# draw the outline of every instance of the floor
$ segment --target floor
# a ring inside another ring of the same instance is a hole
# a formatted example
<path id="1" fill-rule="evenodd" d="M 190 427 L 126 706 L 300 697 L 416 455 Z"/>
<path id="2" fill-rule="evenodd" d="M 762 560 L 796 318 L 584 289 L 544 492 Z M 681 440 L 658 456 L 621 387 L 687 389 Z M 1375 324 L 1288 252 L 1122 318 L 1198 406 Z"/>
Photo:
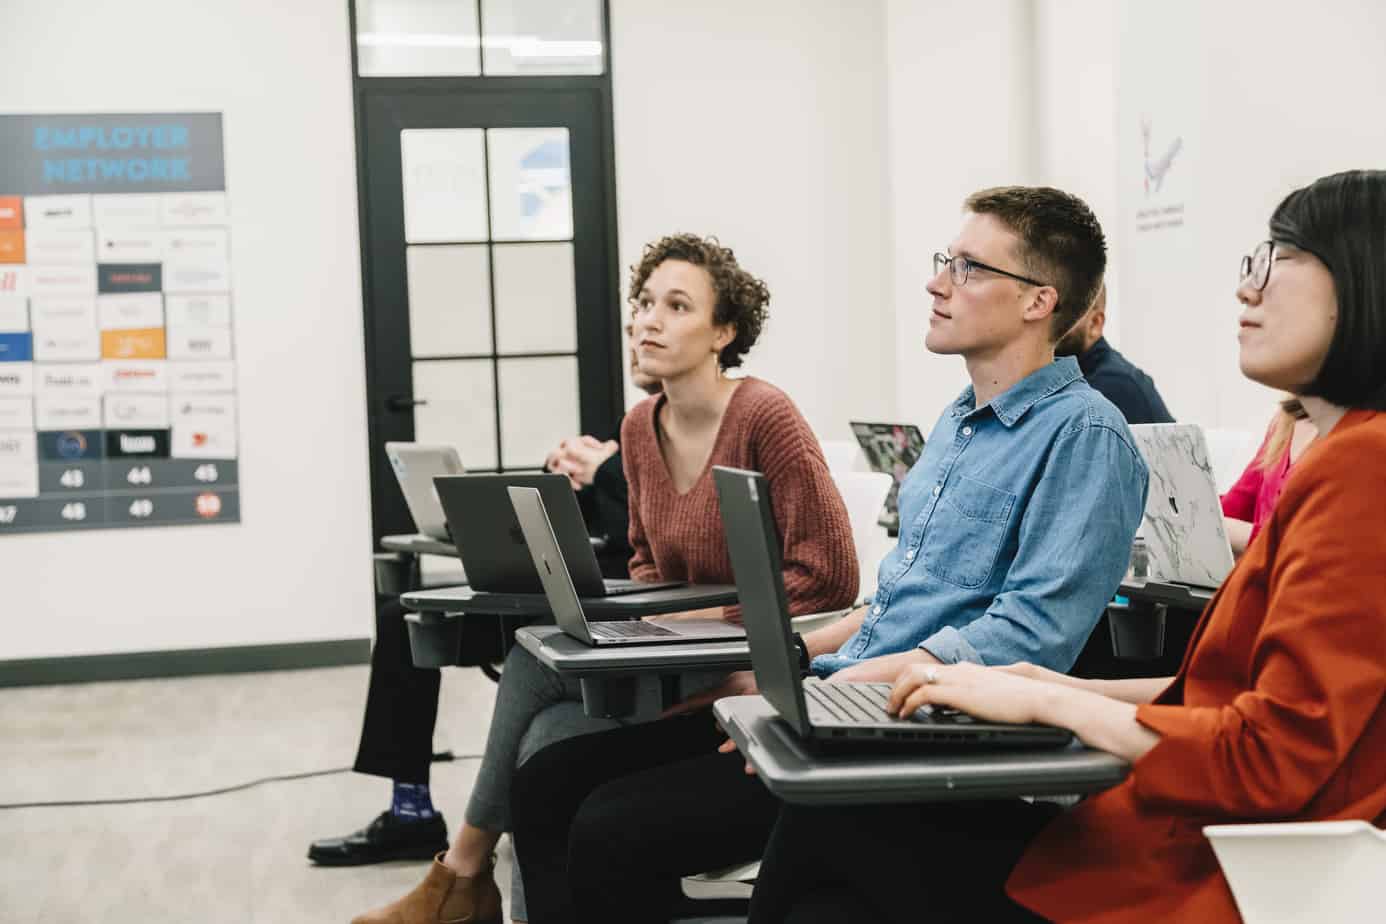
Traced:
<path id="1" fill-rule="evenodd" d="M 389 783 L 377 778 L 342 773 L 299 781 L 270 783 L 239 792 L 184 801 L 108 806 L 0 810 L 0 923 L 179 922 L 254 924 L 333 922 L 339 924 L 410 889 L 424 874 L 427 864 L 403 863 L 348 869 L 317 869 L 304 858 L 309 841 L 358 829 L 389 805 Z M 362 667 L 0 690 L 0 804 L 138 797 L 206 790 L 269 776 L 347 766 L 354 758 L 368 670 Z M 476 670 L 445 671 L 435 747 L 460 755 L 481 754 L 496 688 Z M 433 766 L 433 800 L 452 826 L 460 820 L 477 764 L 462 760 Z M 511 858 L 503 840 L 498 871 L 502 894 L 506 894 Z"/>

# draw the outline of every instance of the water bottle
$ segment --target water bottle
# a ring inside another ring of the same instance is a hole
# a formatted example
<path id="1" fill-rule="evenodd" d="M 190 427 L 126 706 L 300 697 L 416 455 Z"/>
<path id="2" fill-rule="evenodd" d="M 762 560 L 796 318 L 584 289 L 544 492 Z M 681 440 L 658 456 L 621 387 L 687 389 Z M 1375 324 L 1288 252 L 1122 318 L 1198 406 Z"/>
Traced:
<path id="1" fill-rule="evenodd" d="M 1148 578 L 1150 561 L 1148 548 L 1142 536 L 1136 536 L 1132 544 L 1128 572 L 1128 577 L 1135 581 L 1144 581 Z"/>

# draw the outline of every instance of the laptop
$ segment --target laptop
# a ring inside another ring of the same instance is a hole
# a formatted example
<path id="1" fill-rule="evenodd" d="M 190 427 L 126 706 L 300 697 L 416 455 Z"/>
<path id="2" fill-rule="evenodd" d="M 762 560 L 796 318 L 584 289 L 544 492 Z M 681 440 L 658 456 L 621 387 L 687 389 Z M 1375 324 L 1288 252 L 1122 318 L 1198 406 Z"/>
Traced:
<path id="1" fill-rule="evenodd" d="M 918 427 L 908 424 L 874 423 L 852 421 L 850 426 L 872 469 L 891 475 L 893 482 L 878 522 L 894 533 L 898 529 L 898 491 L 905 477 L 921 455 L 926 441 Z"/>
<path id="2" fill-rule="evenodd" d="M 588 621 L 540 492 L 533 487 L 511 486 L 508 490 L 535 569 L 538 573 L 557 625 L 566 634 L 590 646 L 599 647 L 686 642 L 730 641 L 745 639 L 745 630 L 719 619 Z"/>
<path id="3" fill-rule="evenodd" d="M 437 477 L 434 483 L 472 590 L 497 594 L 542 594 L 544 590 L 506 488 L 515 485 L 539 489 L 551 517 L 554 531 L 578 593 L 585 597 L 614 596 L 682 586 L 685 582 L 638 582 L 627 579 L 603 579 L 575 494 L 566 475 L 547 473 L 543 474 L 472 474 Z"/>
<path id="4" fill-rule="evenodd" d="M 796 648 L 792 639 L 781 571 L 779 548 L 767 484 L 759 473 L 716 466 L 713 473 L 756 679 L 761 693 L 800 738 L 819 747 L 1013 748 L 1066 746 L 1073 738 L 1070 731 L 1054 727 L 983 722 L 955 710 L 923 708 L 906 720 L 885 712 L 891 683 L 851 683 L 801 679 Z"/>
<path id="5" fill-rule="evenodd" d="M 1220 500 L 1204 433 L 1197 424 L 1139 424 L 1129 427 L 1138 448 L 1146 462 L 1150 476 L 1147 500 L 1140 531 L 1150 553 L 1150 579 L 1205 589 L 1217 588 L 1233 568 L 1234 560 L 1225 529 Z"/>
<path id="6" fill-rule="evenodd" d="M 386 442 L 385 447 L 387 458 L 395 474 L 416 528 L 421 535 L 441 541 L 450 541 L 446 518 L 433 481 L 436 476 L 462 474 L 465 470 L 455 449 L 449 446 L 402 442 Z"/>

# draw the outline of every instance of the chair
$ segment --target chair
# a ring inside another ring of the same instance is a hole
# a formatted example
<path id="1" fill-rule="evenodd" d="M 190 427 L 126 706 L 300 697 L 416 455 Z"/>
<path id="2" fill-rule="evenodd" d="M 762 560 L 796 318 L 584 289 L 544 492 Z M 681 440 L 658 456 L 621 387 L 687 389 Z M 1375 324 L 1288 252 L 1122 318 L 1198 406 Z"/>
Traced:
<path id="1" fill-rule="evenodd" d="M 1318 822 L 1221 825 L 1204 827 L 1232 892 L 1244 924 L 1288 924 L 1309 921 L 1321 921 L 1348 924 L 1382 921 L 1380 880 L 1386 869 L 1386 833 L 1363 820 Z"/>
<path id="2" fill-rule="evenodd" d="M 858 443 L 853 440 L 824 440 L 820 438 L 819 442 L 827 462 L 830 471 L 870 471 L 866 459 Z"/>
<path id="3" fill-rule="evenodd" d="M 874 592 L 874 583 L 880 561 L 889 550 L 891 541 L 877 521 L 893 481 L 890 475 L 884 473 L 850 471 L 835 469 L 831 474 L 848 511 L 861 577 L 861 592 L 863 596 Z"/>

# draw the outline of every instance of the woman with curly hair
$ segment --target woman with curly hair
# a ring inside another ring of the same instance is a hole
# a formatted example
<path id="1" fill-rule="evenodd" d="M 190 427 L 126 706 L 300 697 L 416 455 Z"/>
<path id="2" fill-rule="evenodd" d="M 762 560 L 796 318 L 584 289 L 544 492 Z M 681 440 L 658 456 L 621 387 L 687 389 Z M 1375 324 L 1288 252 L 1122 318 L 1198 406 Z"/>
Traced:
<path id="1" fill-rule="evenodd" d="M 769 481 L 782 545 L 785 581 L 792 616 L 848 606 L 858 591 L 858 571 L 847 511 L 831 479 L 819 444 L 793 402 L 780 389 L 754 377 L 728 378 L 724 371 L 739 366 L 763 329 L 770 295 L 764 283 L 739 266 L 732 251 L 711 238 L 676 233 L 647 246 L 632 272 L 630 294 L 635 352 L 640 370 L 660 380 L 663 392 L 640 403 L 625 416 L 620 442 L 629 490 L 631 578 L 643 581 L 678 580 L 710 584 L 734 584 L 710 473 L 715 464 L 762 470 Z M 461 827 L 450 849 L 435 860 L 423 883 L 398 901 L 355 919 L 354 924 L 430 924 L 447 921 L 499 924 L 503 912 L 492 869 L 492 853 L 503 831 L 515 831 L 512 804 L 539 814 L 562 810 L 544 794 L 511 798 L 516 769 L 546 746 L 580 737 L 605 750 L 604 733 L 629 736 L 612 744 L 625 757 L 674 759 L 712 753 L 718 742 L 709 711 L 630 727 L 584 714 L 578 683 L 553 674 L 517 645 L 506 658 L 485 752 Z M 549 882 L 521 888 L 519 871 L 513 878 L 511 919 L 523 922 L 557 897 Z M 767 830 L 776 809 L 760 788 L 748 787 L 747 808 Z M 603 762 L 592 760 L 569 768 L 585 780 Z M 730 607 L 716 614 L 739 622 L 739 608 Z"/>

